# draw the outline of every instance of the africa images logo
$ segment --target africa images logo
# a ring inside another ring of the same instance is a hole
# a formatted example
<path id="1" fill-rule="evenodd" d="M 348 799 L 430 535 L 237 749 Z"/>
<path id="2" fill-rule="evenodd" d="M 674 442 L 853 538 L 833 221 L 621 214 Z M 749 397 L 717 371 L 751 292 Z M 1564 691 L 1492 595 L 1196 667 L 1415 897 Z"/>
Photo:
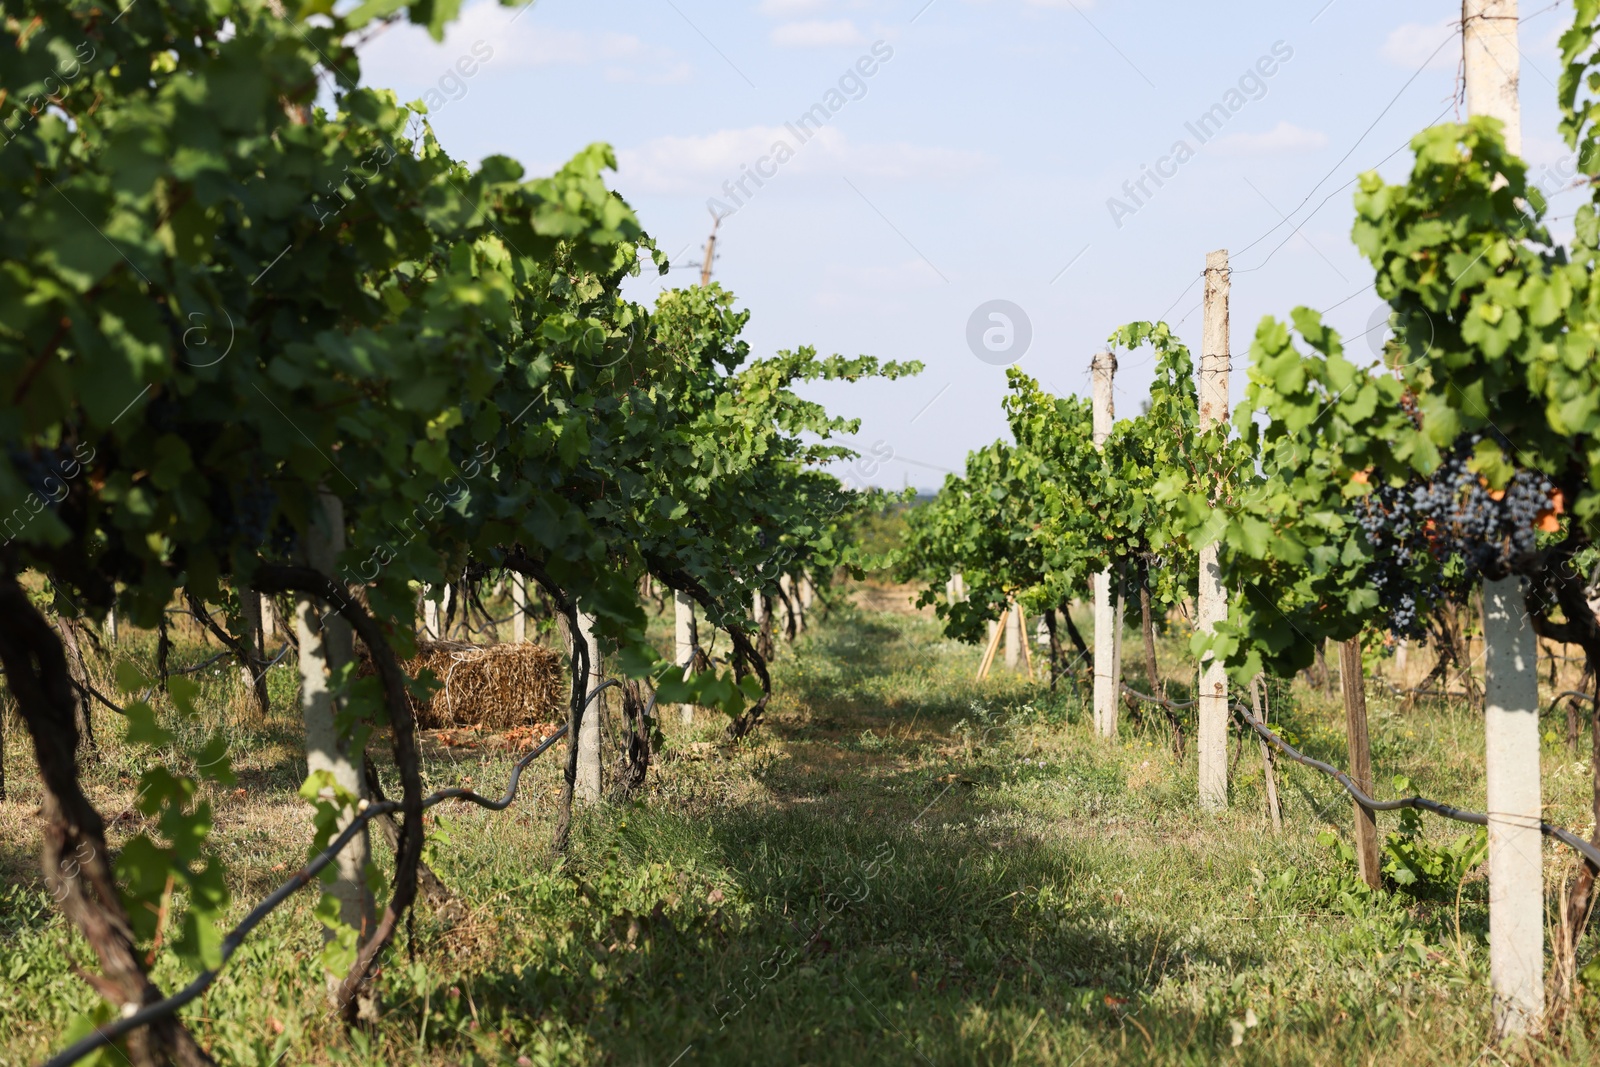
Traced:
<path id="1" fill-rule="evenodd" d="M 1152 164 L 1142 164 L 1139 176 L 1123 182 L 1121 190 L 1126 198 L 1110 197 L 1105 201 L 1112 220 L 1119 230 L 1126 218 L 1134 215 L 1154 197 L 1156 191 L 1178 175 L 1180 167 L 1196 156 L 1198 146 L 1203 146 L 1218 136 L 1227 122 L 1250 102 L 1264 98 L 1268 92 L 1268 82 L 1294 55 L 1294 49 L 1281 39 L 1272 45 L 1269 54 L 1264 54 L 1223 93 L 1221 100 L 1212 105 L 1195 119 L 1183 124 L 1198 144 L 1192 145 L 1185 137 L 1175 141 L 1167 154 L 1160 157 Z"/>

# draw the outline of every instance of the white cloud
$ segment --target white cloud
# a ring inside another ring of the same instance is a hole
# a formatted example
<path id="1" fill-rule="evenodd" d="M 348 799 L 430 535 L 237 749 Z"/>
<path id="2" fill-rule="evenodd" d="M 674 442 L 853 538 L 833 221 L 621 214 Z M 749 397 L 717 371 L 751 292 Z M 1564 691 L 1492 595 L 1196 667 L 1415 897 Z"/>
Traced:
<path id="1" fill-rule="evenodd" d="M 774 44 L 784 47 L 826 47 L 858 45 L 865 43 L 865 38 L 850 19 L 827 21 L 815 20 L 783 23 L 771 31 L 771 39 Z"/>
<path id="2" fill-rule="evenodd" d="M 1435 23 L 1406 23 L 1391 31 L 1380 49 L 1380 56 L 1398 66 L 1414 70 L 1426 62 L 1428 69 L 1444 69 L 1456 67 L 1461 55 L 1459 46 L 1446 45 L 1441 48 L 1442 43 L 1457 36 L 1457 30 L 1453 22 L 1447 20 Z"/>
<path id="3" fill-rule="evenodd" d="M 1324 133 L 1299 127 L 1287 121 L 1280 121 L 1274 128 L 1261 133 L 1233 133 L 1218 139 L 1214 142 L 1219 151 L 1232 155 L 1272 155 L 1319 149 L 1327 145 L 1328 139 Z"/>
<path id="4" fill-rule="evenodd" d="M 487 0 L 467 6 L 459 19 L 448 28 L 444 40 L 435 44 L 422 29 L 399 24 L 374 39 L 361 52 L 363 82 L 373 85 L 410 88 L 435 81 L 463 56 L 493 53 L 481 65 L 488 70 L 550 66 L 599 67 L 605 80 L 616 82 L 676 83 L 689 80 L 693 68 L 669 48 L 649 44 L 633 34 L 610 32 L 587 32 L 548 26 L 531 17 L 512 21 L 521 9 L 507 9 Z"/>
<path id="5" fill-rule="evenodd" d="M 738 182 L 757 161 L 774 155 L 774 147 L 782 142 L 794 156 L 776 169 L 777 177 L 763 179 L 769 182 L 791 175 L 834 176 L 842 174 L 903 180 L 970 172 L 985 161 L 978 153 L 915 145 L 905 142 L 854 143 L 834 127 L 824 127 L 803 142 L 789 126 L 753 126 L 698 135 L 657 137 L 636 147 L 620 149 L 618 186 L 626 195 L 636 192 L 721 196 L 723 182 Z M 747 182 L 747 190 L 754 190 L 753 182 Z"/>

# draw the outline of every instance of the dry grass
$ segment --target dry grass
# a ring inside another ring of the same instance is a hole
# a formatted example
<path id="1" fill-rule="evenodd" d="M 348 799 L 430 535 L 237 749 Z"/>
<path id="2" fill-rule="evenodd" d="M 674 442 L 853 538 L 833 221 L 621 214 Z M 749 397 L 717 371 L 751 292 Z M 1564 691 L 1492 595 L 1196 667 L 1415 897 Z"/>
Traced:
<path id="1" fill-rule="evenodd" d="M 566 702 L 566 681 L 560 656 L 549 648 L 531 643 L 511 643 L 483 646 L 452 642 L 421 643 L 418 656 L 401 665 L 411 678 L 420 678 L 424 670 L 431 671 L 439 685 L 426 701 L 413 698 L 412 704 L 419 728 L 479 727 L 494 731 L 558 722 L 563 716 Z M 372 673 L 363 653 L 362 675 Z"/>

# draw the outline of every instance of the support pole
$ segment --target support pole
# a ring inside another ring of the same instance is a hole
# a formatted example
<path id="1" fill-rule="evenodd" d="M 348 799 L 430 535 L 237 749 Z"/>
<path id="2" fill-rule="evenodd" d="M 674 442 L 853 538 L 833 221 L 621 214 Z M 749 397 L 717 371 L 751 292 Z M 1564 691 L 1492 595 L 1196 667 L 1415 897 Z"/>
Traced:
<path id="1" fill-rule="evenodd" d="M 693 673 L 693 658 L 697 645 L 696 624 L 693 601 L 689 595 L 682 591 L 674 591 L 675 619 L 675 662 L 683 666 L 686 681 Z M 680 721 L 687 725 L 693 723 L 695 707 L 691 704 L 680 704 Z"/>
<path id="2" fill-rule="evenodd" d="M 423 611 L 424 633 L 425 638 L 430 641 L 438 641 L 440 637 L 440 624 L 439 603 L 431 598 L 431 588 L 425 586 L 423 592 Z"/>
<path id="3" fill-rule="evenodd" d="M 1034 680 L 1034 676 L 1031 664 L 1030 639 L 1025 615 L 1019 603 L 1014 606 L 1017 616 L 1017 625 L 1022 664 L 1027 677 L 1030 682 Z"/>
<path id="4" fill-rule="evenodd" d="M 1113 689 L 1114 725 L 1121 706 L 1121 686 L 1123 658 L 1123 637 L 1125 630 L 1126 598 L 1120 579 L 1116 588 L 1113 639 L 1113 659 L 1112 676 L 1115 682 Z"/>
<path id="5" fill-rule="evenodd" d="M 1258 735 L 1269 814 L 1275 833 L 1282 833 L 1281 810 L 1277 790 L 1273 751 L 1264 737 Z M 1252 705 L 1256 719 L 1264 724 L 1268 721 L 1265 712 L 1265 679 L 1258 674 L 1251 687 Z"/>
<path id="6" fill-rule="evenodd" d="M 1484 627 L 1487 646 L 1485 691 L 1486 761 L 1489 867 L 1490 972 L 1497 1032 L 1517 1035 L 1538 1027 L 1544 1010 L 1544 907 L 1537 662 L 1536 638 L 1526 612 L 1519 578 L 1483 582 Z"/>
<path id="7" fill-rule="evenodd" d="M 258 687 L 258 671 L 263 670 L 265 642 L 262 626 L 261 613 L 262 599 L 255 591 L 243 585 L 238 585 L 235 591 L 239 601 L 242 626 L 242 644 L 247 653 L 249 662 L 239 668 L 240 684 L 246 693 L 250 694 L 259 714 L 265 716 L 269 710 L 265 703 L 266 689 L 264 684 Z"/>
<path id="8" fill-rule="evenodd" d="M 1227 250 L 1208 252 L 1204 277 L 1204 313 L 1202 351 L 1198 385 L 1199 427 L 1203 432 L 1228 420 L 1230 352 L 1229 315 L 1230 274 Z M 1228 708 L 1227 677 L 1222 662 L 1208 655 L 1200 664 L 1197 753 L 1199 768 L 1199 803 L 1207 811 L 1227 808 L 1227 750 Z M 1227 615 L 1227 598 L 1221 582 L 1216 543 L 1200 549 L 1196 628 L 1209 635 Z"/>
<path id="9" fill-rule="evenodd" d="M 1009 601 L 1005 626 L 1005 666 L 1008 671 L 1015 672 L 1019 669 L 1023 652 L 1022 647 L 1023 641 L 1021 612 L 1014 601 Z"/>
<path id="10" fill-rule="evenodd" d="M 806 627 L 806 607 L 801 587 L 802 583 L 796 580 L 793 575 L 786 573 L 780 577 L 780 586 L 786 595 L 787 600 L 791 606 L 793 625 L 796 635 L 804 631 Z"/>
<path id="11" fill-rule="evenodd" d="M 786 636 L 792 631 L 797 637 L 801 627 L 802 617 L 799 610 L 798 599 L 795 592 L 791 576 L 786 573 L 779 576 L 779 585 L 780 595 L 779 599 L 781 622 Z"/>
<path id="12" fill-rule="evenodd" d="M 265 647 L 261 614 L 261 596 L 248 588 L 241 585 L 236 590 L 239 601 L 241 618 L 243 626 L 243 644 L 249 653 L 253 661 L 260 661 Z M 248 686 L 253 684 L 253 675 L 249 672 L 245 672 L 244 683 Z"/>
<path id="13" fill-rule="evenodd" d="M 1093 711 L 1096 732 L 1100 737 L 1113 738 L 1117 732 L 1119 685 L 1117 645 L 1120 636 L 1112 594 L 1112 579 L 1109 561 L 1104 568 L 1092 576 L 1094 661 Z M 1113 382 L 1117 364 L 1114 352 L 1102 351 L 1094 356 L 1091 365 L 1093 393 L 1093 438 L 1096 448 L 1103 450 L 1114 423 Z"/>
<path id="14" fill-rule="evenodd" d="M 512 621 L 513 641 L 520 644 L 526 642 L 527 602 L 527 594 L 526 577 L 520 573 L 513 573 L 511 577 L 511 590 L 514 612 Z"/>
<path id="15" fill-rule="evenodd" d="M 1001 619 L 991 624 L 990 635 L 977 672 L 975 676 L 975 681 L 982 681 L 987 675 L 997 652 L 1008 609 L 1003 609 Z"/>
<path id="16" fill-rule="evenodd" d="M 330 677 L 353 659 L 353 637 L 348 623 L 335 610 L 302 593 L 295 600 L 295 626 L 299 649 L 299 665 L 308 775 L 327 770 L 338 788 L 360 799 L 365 789 L 362 750 L 338 724 L 344 701 L 330 690 Z M 334 878 L 324 891 L 338 902 L 341 921 L 358 932 L 358 944 L 365 942 L 374 928 L 374 902 L 366 878 L 371 846 L 364 827 L 333 861 Z M 345 544 L 342 502 L 333 494 L 320 494 L 321 509 L 313 515 L 305 537 L 305 563 L 327 575 L 337 574 L 336 561 Z M 356 811 L 346 807 L 337 821 L 338 833 L 348 826 Z M 329 971 L 325 976 L 330 994 L 338 991 L 343 979 Z M 324 927 L 324 940 L 332 940 L 334 932 Z"/>
<path id="17" fill-rule="evenodd" d="M 1486 763 L 1490 900 L 1490 973 L 1497 1033 L 1510 1036 L 1538 1028 L 1544 1011 L 1543 949 L 1544 917 L 1538 705 L 1537 644 L 1525 607 L 1521 580 L 1514 576 L 1482 583 L 1486 653 L 1485 684 Z M 1519 94 L 1518 5 L 1516 0 L 1464 0 L 1462 8 L 1463 66 L 1469 114 L 1499 118 L 1508 151 L 1522 153 Z"/>
<path id="18" fill-rule="evenodd" d="M 601 719 L 607 694 L 600 694 L 585 709 L 579 730 L 578 745 L 578 761 L 574 795 L 578 801 L 597 804 L 601 798 Z M 603 681 L 603 660 L 594 632 L 594 616 L 580 609 L 578 616 L 578 639 L 586 643 L 589 659 L 589 671 L 585 697 L 593 694 Z"/>
<path id="19" fill-rule="evenodd" d="M 1360 637 L 1345 640 L 1340 646 L 1340 678 L 1346 716 L 1349 775 L 1359 788 L 1369 796 L 1373 795 L 1373 786 L 1361 643 Z M 1373 890 L 1381 887 L 1380 858 L 1376 823 L 1373 811 L 1354 801 L 1354 838 L 1360 876 Z"/>
<path id="20" fill-rule="evenodd" d="M 1521 154 L 1521 131 L 1519 98 L 1520 58 L 1518 47 L 1518 0 L 1464 0 L 1462 7 L 1462 35 L 1465 88 L 1469 115 L 1483 115 L 1501 119 L 1506 146 L 1514 154 Z"/>

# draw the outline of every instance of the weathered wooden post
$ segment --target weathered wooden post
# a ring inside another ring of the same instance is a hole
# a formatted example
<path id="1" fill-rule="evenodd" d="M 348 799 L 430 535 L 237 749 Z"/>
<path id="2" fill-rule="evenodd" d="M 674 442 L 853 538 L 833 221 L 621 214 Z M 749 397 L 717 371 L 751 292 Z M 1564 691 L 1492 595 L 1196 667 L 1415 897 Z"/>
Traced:
<path id="1" fill-rule="evenodd" d="M 1228 421 L 1230 353 L 1229 312 L 1230 273 L 1227 250 L 1208 252 L 1204 277 L 1204 321 L 1198 387 L 1199 427 L 1203 432 Z M 1226 671 L 1221 660 L 1207 654 L 1200 666 L 1200 687 L 1197 695 L 1198 721 L 1197 750 L 1200 806 L 1208 810 L 1221 810 L 1227 806 L 1227 772 L 1228 685 Z M 1197 629 L 1208 634 L 1227 616 L 1227 597 L 1221 581 L 1217 545 L 1213 543 L 1200 550 Z"/>
<path id="2" fill-rule="evenodd" d="M 1273 751 L 1265 738 L 1257 735 L 1262 759 L 1268 811 L 1275 833 L 1282 833 L 1281 809 L 1278 797 L 1273 755 Z M 1266 724 L 1265 699 L 1266 683 L 1264 677 L 1258 675 L 1253 681 L 1251 687 L 1252 705 L 1256 720 Z"/>
<path id="3" fill-rule="evenodd" d="M 242 643 L 248 654 L 249 664 L 240 667 L 240 682 L 246 692 L 253 695 L 260 714 L 264 716 L 270 711 L 263 701 L 266 687 L 257 688 L 257 674 L 264 660 L 265 641 L 263 636 L 261 614 L 262 598 L 253 589 L 240 585 L 236 588 L 243 630 Z"/>
<path id="4" fill-rule="evenodd" d="M 1374 792 L 1364 686 L 1361 640 L 1359 636 L 1344 641 L 1340 647 L 1340 676 L 1347 726 L 1348 773 L 1357 786 L 1370 797 Z M 1374 812 L 1352 800 L 1354 807 L 1354 838 L 1360 876 L 1373 890 L 1381 887 L 1380 853 Z"/>

